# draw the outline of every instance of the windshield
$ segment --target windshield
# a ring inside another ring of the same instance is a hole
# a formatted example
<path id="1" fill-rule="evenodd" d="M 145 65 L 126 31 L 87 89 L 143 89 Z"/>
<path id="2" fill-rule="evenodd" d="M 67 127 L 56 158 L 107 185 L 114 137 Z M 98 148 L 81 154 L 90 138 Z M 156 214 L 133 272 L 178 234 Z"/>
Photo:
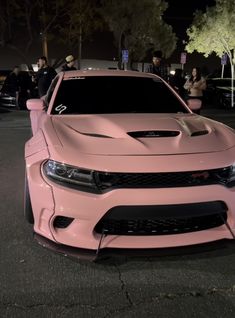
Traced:
<path id="1" fill-rule="evenodd" d="M 56 96 L 51 114 L 78 114 L 133 113 L 187 113 L 188 111 L 181 102 L 174 94 L 161 80 L 141 77 L 113 76 L 91 76 L 87 77 L 79 77 L 66 79 L 62 81 Z"/>

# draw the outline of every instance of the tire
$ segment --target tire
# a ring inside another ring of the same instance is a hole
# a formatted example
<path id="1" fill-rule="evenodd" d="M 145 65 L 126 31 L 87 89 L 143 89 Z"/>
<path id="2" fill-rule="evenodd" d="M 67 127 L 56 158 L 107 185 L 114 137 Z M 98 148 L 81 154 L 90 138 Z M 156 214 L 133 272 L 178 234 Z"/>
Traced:
<path id="1" fill-rule="evenodd" d="M 28 182 L 26 174 L 25 175 L 25 180 L 24 197 L 24 216 L 27 222 L 31 224 L 34 224 L 34 219 L 32 207 L 31 202 L 29 191 Z"/>

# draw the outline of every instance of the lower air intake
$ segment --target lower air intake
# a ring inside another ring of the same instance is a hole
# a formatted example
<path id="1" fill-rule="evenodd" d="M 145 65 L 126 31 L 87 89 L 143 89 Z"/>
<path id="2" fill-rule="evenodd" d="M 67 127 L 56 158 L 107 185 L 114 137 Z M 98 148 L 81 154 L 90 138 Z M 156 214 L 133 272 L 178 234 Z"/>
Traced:
<path id="1" fill-rule="evenodd" d="M 205 230 L 221 226 L 227 221 L 227 207 L 222 201 L 215 201 L 213 202 L 209 202 L 177 205 L 153 206 L 122 206 L 113 208 L 107 212 L 105 216 L 98 223 L 95 228 L 96 233 L 103 233 L 113 235 L 161 235 L 180 234 Z"/>
<path id="2" fill-rule="evenodd" d="M 73 222 L 74 218 L 66 217 L 62 216 L 58 216 L 54 219 L 53 226 L 56 228 L 66 228 Z"/>

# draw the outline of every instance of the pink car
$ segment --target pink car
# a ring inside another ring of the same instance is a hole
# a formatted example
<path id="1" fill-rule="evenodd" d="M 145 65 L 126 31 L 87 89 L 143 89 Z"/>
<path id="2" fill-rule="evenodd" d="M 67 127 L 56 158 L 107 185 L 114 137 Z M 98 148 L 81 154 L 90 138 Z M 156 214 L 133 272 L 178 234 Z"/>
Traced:
<path id="1" fill-rule="evenodd" d="M 73 71 L 60 74 L 54 79 L 45 98 L 28 100 L 27 104 L 30 114 L 33 136 L 25 145 L 26 173 L 25 198 L 25 215 L 28 221 L 34 224 L 34 231 L 39 242 L 44 245 L 64 253 L 81 255 L 89 250 L 94 255 L 106 249 L 150 249 L 191 245 L 223 239 L 233 239 L 235 234 L 235 135 L 232 129 L 218 122 L 194 114 L 168 84 L 155 75 L 128 71 Z M 190 108 L 196 109 L 201 106 L 199 100 L 191 100 Z"/>

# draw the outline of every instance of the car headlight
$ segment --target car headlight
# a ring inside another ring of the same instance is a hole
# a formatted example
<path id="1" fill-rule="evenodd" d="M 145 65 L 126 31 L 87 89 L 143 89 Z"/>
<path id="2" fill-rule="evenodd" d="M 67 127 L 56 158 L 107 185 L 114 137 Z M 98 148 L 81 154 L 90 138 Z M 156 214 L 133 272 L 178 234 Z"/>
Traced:
<path id="1" fill-rule="evenodd" d="M 235 163 L 234 165 L 230 167 L 230 171 L 228 181 L 227 179 L 227 184 L 225 184 L 229 187 L 234 187 L 235 185 Z"/>
<path id="2" fill-rule="evenodd" d="M 96 193 L 100 193 L 100 192 L 95 181 L 95 172 L 91 170 L 82 169 L 62 163 L 51 160 L 44 163 L 43 168 L 44 174 L 51 180 L 59 184 L 64 186 L 74 188 L 83 191 Z"/>

